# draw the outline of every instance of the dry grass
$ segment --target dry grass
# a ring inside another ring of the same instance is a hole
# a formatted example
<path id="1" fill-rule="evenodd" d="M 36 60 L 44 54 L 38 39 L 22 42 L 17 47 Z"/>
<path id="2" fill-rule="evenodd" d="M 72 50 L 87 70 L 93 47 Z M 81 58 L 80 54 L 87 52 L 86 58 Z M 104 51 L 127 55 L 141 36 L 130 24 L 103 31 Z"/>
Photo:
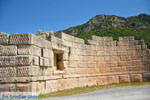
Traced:
<path id="1" fill-rule="evenodd" d="M 93 91 L 105 89 L 115 88 L 120 87 L 135 86 L 137 86 L 150 85 L 150 82 L 138 82 L 134 83 L 129 83 L 117 84 L 105 85 L 93 86 L 87 87 L 83 87 L 71 89 L 58 91 L 45 94 L 40 94 L 39 97 L 40 98 L 55 97 L 65 96 L 69 96 L 83 93 L 87 93 Z"/>

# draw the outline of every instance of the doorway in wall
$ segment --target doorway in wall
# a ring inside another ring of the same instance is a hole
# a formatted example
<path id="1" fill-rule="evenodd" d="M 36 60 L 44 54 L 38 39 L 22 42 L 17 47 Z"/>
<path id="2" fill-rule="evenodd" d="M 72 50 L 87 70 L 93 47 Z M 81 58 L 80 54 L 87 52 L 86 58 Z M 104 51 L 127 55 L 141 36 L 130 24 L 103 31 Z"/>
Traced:
<path id="1" fill-rule="evenodd" d="M 55 50 L 54 51 L 54 69 L 57 70 L 64 70 L 65 68 L 64 69 L 63 58 L 63 51 Z"/>

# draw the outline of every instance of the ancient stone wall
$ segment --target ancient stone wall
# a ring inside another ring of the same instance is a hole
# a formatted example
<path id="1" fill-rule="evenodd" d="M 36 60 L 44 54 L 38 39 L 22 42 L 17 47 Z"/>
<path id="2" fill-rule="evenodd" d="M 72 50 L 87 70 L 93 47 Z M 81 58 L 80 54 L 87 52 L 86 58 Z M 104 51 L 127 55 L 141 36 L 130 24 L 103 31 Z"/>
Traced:
<path id="1" fill-rule="evenodd" d="M 97 85 L 101 85 L 119 83 L 124 83 L 146 81 L 150 81 L 150 52 L 147 48 L 143 40 L 134 40 L 134 37 L 119 37 L 117 41 L 115 41 L 110 37 L 102 37 L 92 36 L 90 40 L 85 40 L 81 39 L 62 33 L 55 35 L 51 32 L 41 31 L 36 35 L 30 33 L 16 34 L 8 34 L 0 33 L 0 91 L 2 92 L 6 91 L 29 92 L 46 93 L 54 91 L 79 87 Z"/>

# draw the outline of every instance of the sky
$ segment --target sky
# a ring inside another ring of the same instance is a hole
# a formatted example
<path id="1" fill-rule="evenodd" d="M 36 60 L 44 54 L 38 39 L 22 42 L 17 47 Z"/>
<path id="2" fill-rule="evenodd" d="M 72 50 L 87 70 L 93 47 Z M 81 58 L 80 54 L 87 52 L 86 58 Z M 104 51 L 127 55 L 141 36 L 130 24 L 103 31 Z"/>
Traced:
<path id="1" fill-rule="evenodd" d="M 141 13 L 143 13 L 150 14 L 150 0 L 0 0 L 0 32 L 13 33 L 32 33 L 36 34 L 38 30 L 50 31 L 54 31 L 55 32 L 61 30 L 66 29 L 70 27 L 78 25 L 83 24 L 93 17 L 100 14 L 111 15 L 115 15 L 124 17 L 135 16 Z"/>

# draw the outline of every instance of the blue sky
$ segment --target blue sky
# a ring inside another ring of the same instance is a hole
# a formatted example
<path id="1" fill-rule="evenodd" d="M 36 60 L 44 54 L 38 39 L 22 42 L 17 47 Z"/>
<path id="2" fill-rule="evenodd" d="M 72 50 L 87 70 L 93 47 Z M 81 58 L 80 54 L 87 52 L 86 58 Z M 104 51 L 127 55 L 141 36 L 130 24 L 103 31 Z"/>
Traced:
<path id="1" fill-rule="evenodd" d="M 101 14 L 112 15 L 116 15 L 126 17 L 133 16 L 137 15 L 141 13 L 145 13 L 150 14 L 150 0 L 0 0 L 0 32 L 13 33 L 24 33 L 28 32 L 35 33 L 39 30 L 52 31 L 57 31 L 65 29 L 72 26 L 83 24 L 96 15 Z"/>

